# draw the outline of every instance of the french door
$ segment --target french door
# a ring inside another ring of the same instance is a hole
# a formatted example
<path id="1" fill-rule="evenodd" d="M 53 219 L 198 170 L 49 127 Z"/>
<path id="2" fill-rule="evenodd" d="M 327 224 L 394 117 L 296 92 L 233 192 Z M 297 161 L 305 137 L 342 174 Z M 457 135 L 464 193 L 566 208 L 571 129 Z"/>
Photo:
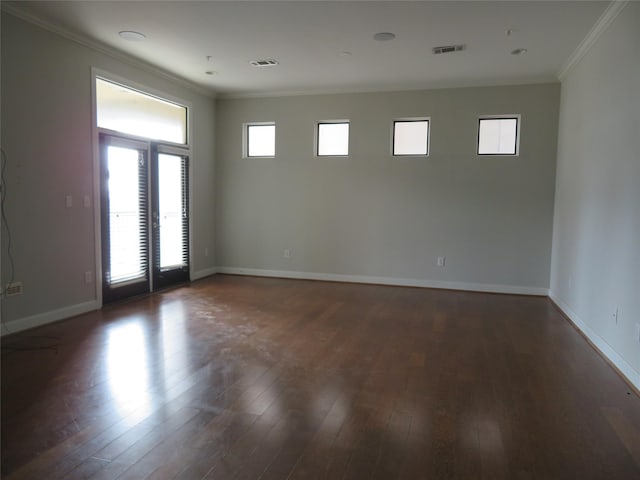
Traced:
<path id="1" fill-rule="evenodd" d="M 183 149 L 106 134 L 100 134 L 102 262 L 102 289 L 104 303 L 146 293 L 189 280 L 188 157 Z"/>

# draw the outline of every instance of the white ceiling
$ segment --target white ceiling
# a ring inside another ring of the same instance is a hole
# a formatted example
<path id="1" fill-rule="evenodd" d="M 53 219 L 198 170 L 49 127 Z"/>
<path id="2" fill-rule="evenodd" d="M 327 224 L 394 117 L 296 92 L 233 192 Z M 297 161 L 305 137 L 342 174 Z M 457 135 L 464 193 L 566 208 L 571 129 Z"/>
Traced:
<path id="1" fill-rule="evenodd" d="M 68 1 L 9 2 L 9 11 L 41 20 L 61 30 L 125 53 L 208 90 L 223 95 L 245 95 L 410 89 L 530 83 L 556 81 L 558 73 L 609 5 L 609 1 L 328 1 L 300 1 L 283 2 L 265 1 L 182 1 L 158 2 Z M 436 56 L 430 51 L 434 46 L 465 43 L 466 51 Z M 147 38 L 141 42 L 124 41 L 117 33 L 124 30 L 143 32 Z M 248 62 L 255 59 L 275 59 L 280 63 L 277 67 L 254 68 Z M 397 38 L 388 42 L 375 42 L 372 36 L 377 32 L 394 32 Z M 528 53 L 516 57 L 509 53 L 516 48 L 526 48 Z"/>

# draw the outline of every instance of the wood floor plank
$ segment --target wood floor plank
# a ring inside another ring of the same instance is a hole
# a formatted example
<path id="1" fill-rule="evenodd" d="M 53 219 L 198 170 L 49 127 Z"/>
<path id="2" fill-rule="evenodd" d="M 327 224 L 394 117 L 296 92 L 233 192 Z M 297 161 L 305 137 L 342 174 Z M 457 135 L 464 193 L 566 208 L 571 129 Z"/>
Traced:
<path id="1" fill-rule="evenodd" d="M 640 399 L 546 298 L 394 287 L 217 275 L 197 282 L 2 339 L 2 479 L 23 480 L 88 478 L 94 480 L 228 479 L 232 480 L 383 479 L 489 479 L 640 478 Z"/>
<path id="2" fill-rule="evenodd" d="M 608 421 L 616 432 L 616 434 L 636 463 L 640 468 L 640 429 L 631 422 L 625 416 L 620 409 L 603 407 L 603 411 Z"/>

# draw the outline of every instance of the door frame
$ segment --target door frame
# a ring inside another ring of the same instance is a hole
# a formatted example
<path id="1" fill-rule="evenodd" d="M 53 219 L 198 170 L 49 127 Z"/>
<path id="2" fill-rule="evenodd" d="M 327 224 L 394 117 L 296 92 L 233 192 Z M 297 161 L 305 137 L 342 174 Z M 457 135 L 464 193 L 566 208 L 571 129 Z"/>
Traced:
<path id="1" fill-rule="evenodd" d="M 183 151 L 189 157 L 188 168 L 189 179 L 193 178 L 192 171 L 193 167 L 192 154 L 192 102 L 166 92 L 95 67 L 91 67 L 90 74 L 91 99 L 92 162 L 94 234 L 95 271 L 93 276 L 94 282 L 94 293 L 98 309 L 103 306 L 102 238 L 101 203 L 101 169 L 100 134 L 104 134 L 122 137 L 143 142 L 150 143 L 150 139 L 97 127 L 97 110 L 96 79 L 100 78 L 117 83 L 130 88 L 187 107 L 187 144 L 173 144 L 169 142 L 155 142 L 166 147 L 176 147 Z M 192 182 L 188 184 L 189 232 L 189 279 L 193 278 L 193 261 L 192 210 L 193 201 Z"/>

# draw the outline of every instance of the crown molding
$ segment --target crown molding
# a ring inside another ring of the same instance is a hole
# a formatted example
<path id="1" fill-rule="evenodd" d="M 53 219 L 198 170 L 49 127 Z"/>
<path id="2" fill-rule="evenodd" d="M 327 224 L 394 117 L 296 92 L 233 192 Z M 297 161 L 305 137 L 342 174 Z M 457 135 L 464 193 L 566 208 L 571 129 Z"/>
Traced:
<path id="1" fill-rule="evenodd" d="M 234 100 L 288 97 L 351 94 L 363 94 L 413 92 L 418 92 L 434 90 L 442 90 L 476 88 L 509 87 L 550 84 L 558 84 L 558 79 L 553 75 L 540 75 L 515 78 L 510 78 L 502 80 L 496 79 L 481 81 L 471 81 L 428 83 L 419 86 L 393 85 L 382 87 L 367 87 L 357 88 L 351 87 L 328 89 L 288 90 L 247 92 L 218 92 L 216 96 L 217 100 Z"/>
<path id="2" fill-rule="evenodd" d="M 13 2 L 1 2 L 1 9 L 3 13 L 7 13 L 46 30 L 99 53 L 109 56 L 121 62 L 140 69 L 152 74 L 163 78 L 173 83 L 188 89 L 193 92 L 212 98 L 216 98 L 216 92 L 196 84 L 166 71 L 152 64 L 127 54 L 119 50 L 69 30 L 46 20 L 25 10 Z"/>
<path id="3" fill-rule="evenodd" d="M 629 2 L 628 0 L 613 0 L 597 21 L 589 32 L 568 59 L 559 71 L 557 76 L 560 81 L 564 81 L 570 72 L 589 51 L 599 38 L 607 29 L 619 14 Z"/>

